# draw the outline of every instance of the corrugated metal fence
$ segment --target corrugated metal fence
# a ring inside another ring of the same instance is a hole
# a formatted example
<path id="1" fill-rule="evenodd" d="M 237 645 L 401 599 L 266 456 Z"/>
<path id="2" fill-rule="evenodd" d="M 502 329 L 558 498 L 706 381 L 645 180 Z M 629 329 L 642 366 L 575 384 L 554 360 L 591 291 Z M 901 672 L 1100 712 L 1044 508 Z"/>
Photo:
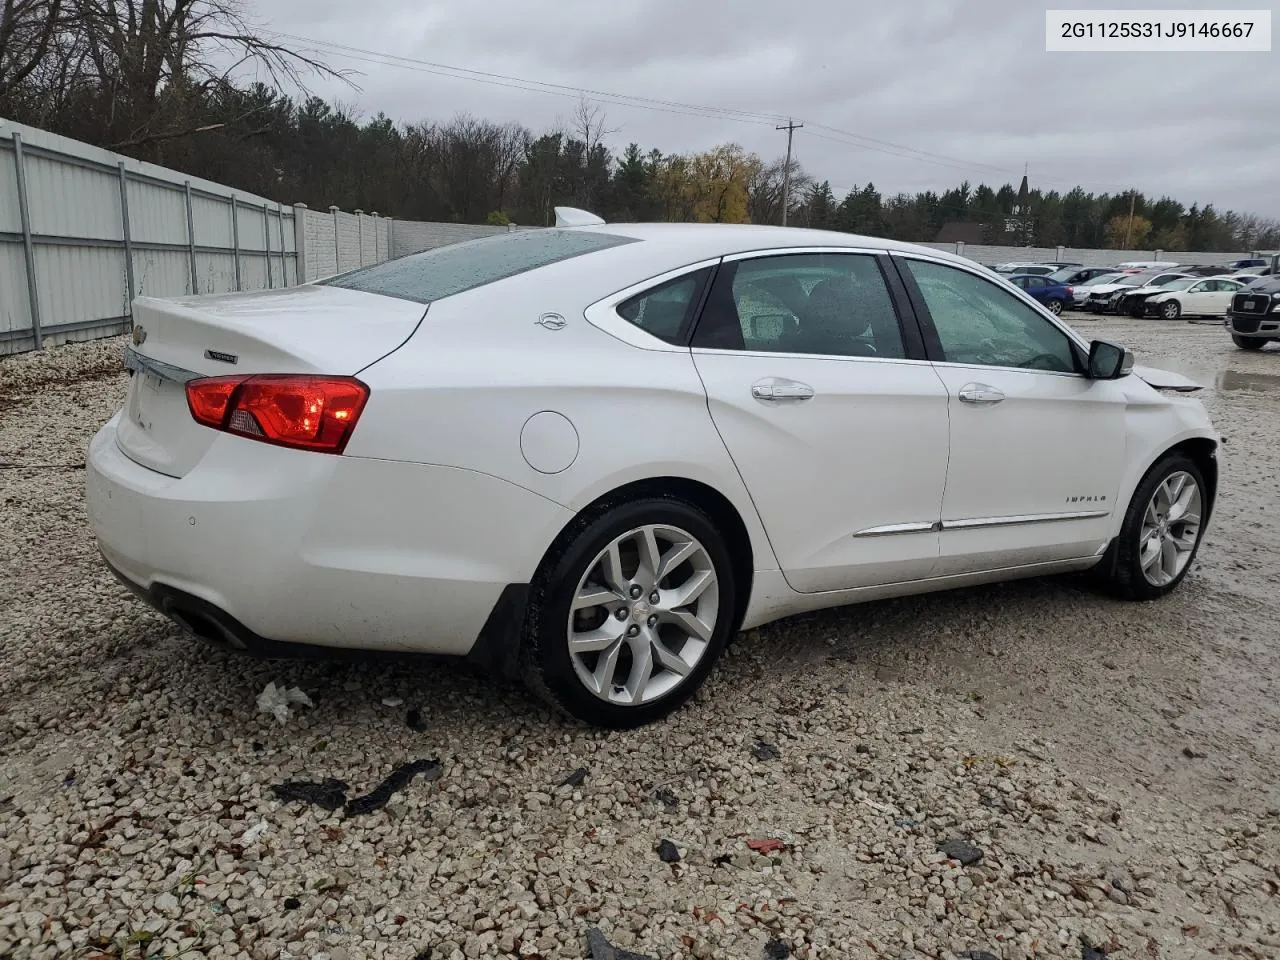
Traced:
<path id="1" fill-rule="evenodd" d="M 112 335 L 130 328 L 130 304 L 135 295 L 176 296 L 286 286 L 297 282 L 294 208 L 22 125 L 0 119 L 0 354 L 21 352 L 47 344 Z"/>

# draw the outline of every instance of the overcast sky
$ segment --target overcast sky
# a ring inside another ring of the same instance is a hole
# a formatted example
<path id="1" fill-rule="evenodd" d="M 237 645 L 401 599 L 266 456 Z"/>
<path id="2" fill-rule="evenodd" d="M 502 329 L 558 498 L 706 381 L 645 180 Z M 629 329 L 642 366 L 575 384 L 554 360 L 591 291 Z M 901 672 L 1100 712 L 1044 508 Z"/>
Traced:
<path id="1" fill-rule="evenodd" d="M 1119 192 L 1131 186 L 1182 200 L 1280 217 L 1280 128 L 1273 116 L 1280 79 L 1280 45 L 1270 53 L 1046 53 L 1044 10 L 1081 7 L 1070 2 L 898 0 L 359 0 L 246 0 L 252 18 L 273 30 L 383 53 L 554 84 L 766 115 L 792 116 L 807 126 L 795 134 L 795 153 L 811 175 L 829 180 L 838 195 L 871 179 L 883 193 L 947 188 L 961 182 L 1016 183 L 1027 163 L 1032 187 Z M 314 92 L 353 106 L 366 118 L 382 111 L 397 121 L 445 120 L 462 110 L 495 121 L 515 120 L 538 132 L 573 114 L 577 94 L 554 95 L 357 60 L 326 49 L 328 63 L 357 71 L 358 90 L 315 81 Z M 615 148 L 633 141 L 668 152 L 694 151 L 732 140 L 768 158 L 782 154 L 786 135 L 765 117 L 731 120 L 610 103 L 605 106 Z M 1249 3 L 1158 0 L 1147 8 L 1238 8 Z M 897 145 L 852 142 L 849 133 Z M 1133 7 L 1121 0 L 1092 6 Z"/>

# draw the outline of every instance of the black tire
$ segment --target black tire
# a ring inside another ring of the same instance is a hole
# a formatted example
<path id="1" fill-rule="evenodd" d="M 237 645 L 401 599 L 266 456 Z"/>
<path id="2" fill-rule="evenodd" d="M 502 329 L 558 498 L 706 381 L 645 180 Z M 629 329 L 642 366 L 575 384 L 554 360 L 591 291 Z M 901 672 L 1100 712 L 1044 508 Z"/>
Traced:
<path id="1" fill-rule="evenodd" d="M 556 541 L 531 584 L 521 651 L 524 680 L 529 689 L 554 707 L 587 724 L 612 729 L 627 729 L 650 723 L 676 710 L 697 691 L 722 653 L 737 620 L 734 569 L 724 539 L 711 519 L 697 506 L 673 497 L 647 496 L 639 500 L 609 504 L 577 519 Z M 650 524 L 664 524 L 679 528 L 699 540 L 709 556 L 719 588 L 718 610 L 713 631 L 698 662 L 675 689 L 649 702 L 634 706 L 614 704 L 598 697 L 578 679 L 570 653 L 567 632 L 573 596 L 591 564 L 608 543 L 634 529 Z"/>
<path id="2" fill-rule="evenodd" d="M 1175 300 L 1170 300 L 1161 305 L 1160 310 L 1160 315 L 1166 320 L 1176 320 L 1180 317 L 1182 312 L 1180 304 Z"/>
<path id="3" fill-rule="evenodd" d="M 1064 306 L 1063 301 L 1056 299 L 1052 299 L 1047 302 L 1047 308 L 1055 315 L 1059 315 L 1063 312 Z"/>
<path id="4" fill-rule="evenodd" d="M 1181 453 L 1172 453 L 1163 458 L 1150 469 L 1138 485 L 1127 509 L 1119 534 L 1093 572 L 1095 577 L 1108 592 L 1123 599 L 1134 601 L 1148 601 L 1163 597 L 1177 588 L 1193 565 L 1202 540 L 1210 507 L 1209 492 L 1201 470 L 1191 458 Z M 1189 474 L 1199 487 L 1202 503 L 1200 520 L 1190 558 L 1180 572 L 1169 582 L 1158 586 L 1150 582 L 1144 574 L 1140 563 L 1141 533 L 1146 508 L 1160 485 L 1173 474 L 1179 472 Z"/>
<path id="5" fill-rule="evenodd" d="M 1231 336 L 1233 343 L 1239 348 L 1251 351 L 1260 350 L 1265 346 L 1266 340 L 1262 338 L 1242 336 L 1238 334 L 1232 333 Z"/>

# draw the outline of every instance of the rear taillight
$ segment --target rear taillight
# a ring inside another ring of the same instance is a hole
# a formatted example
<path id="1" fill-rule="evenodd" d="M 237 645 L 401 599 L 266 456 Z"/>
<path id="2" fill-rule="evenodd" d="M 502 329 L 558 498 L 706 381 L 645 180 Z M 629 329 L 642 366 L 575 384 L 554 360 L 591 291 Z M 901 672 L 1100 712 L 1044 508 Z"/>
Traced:
<path id="1" fill-rule="evenodd" d="M 188 382 L 186 388 L 189 410 L 197 422 L 218 430 L 277 445 L 330 453 L 341 453 L 351 435 L 369 394 L 368 387 L 354 378 L 317 375 L 267 374 L 261 375 L 200 378 Z"/>
<path id="2" fill-rule="evenodd" d="M 1066 295 L 1072 296 L 1074 292 L 1073 286 L 1066 286 L 1065 291 L 1066 289 Z"/>

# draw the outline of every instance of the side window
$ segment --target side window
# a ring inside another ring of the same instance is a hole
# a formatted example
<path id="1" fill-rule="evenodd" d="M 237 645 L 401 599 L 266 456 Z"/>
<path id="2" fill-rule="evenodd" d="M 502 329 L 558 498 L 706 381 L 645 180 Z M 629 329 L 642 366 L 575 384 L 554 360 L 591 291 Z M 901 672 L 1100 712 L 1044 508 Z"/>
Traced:
<path id="1" fill-rule="evenodd" d="M 865 254 L 824 253 L 770 256 L 724 264 L 718 272 L 697 329 L 693 345 L 710 348 L 852 357 L 904 358 L 905 352 L 898 317 L 876 257 Z"/>
<path id="2" fill-rule="evenodd" d="M 1075 373 L 1077 366 L 1076 354 L 1067 335 L 1035 310 L 996 285 L 963 270 L 942 264 L 904 258 L 905 264 L 917 283 L 937 333 L 945 362 Z"/>
<path id="3" fill-rule="evenodd" d="M 1201 281 L 1191 285 L 1188 289 L 1189 293 L 1207 292 L 1209 289 L 1209 281 Z"/>
<path id="4" fill-rule="evenodd" d="M 702 269 L 670 280 L 630 298 L 617 306 L 617 313 L 624 319 L 651 334 L 669 343 L 678 343 L 681 338 L 709 271 Z"/>

